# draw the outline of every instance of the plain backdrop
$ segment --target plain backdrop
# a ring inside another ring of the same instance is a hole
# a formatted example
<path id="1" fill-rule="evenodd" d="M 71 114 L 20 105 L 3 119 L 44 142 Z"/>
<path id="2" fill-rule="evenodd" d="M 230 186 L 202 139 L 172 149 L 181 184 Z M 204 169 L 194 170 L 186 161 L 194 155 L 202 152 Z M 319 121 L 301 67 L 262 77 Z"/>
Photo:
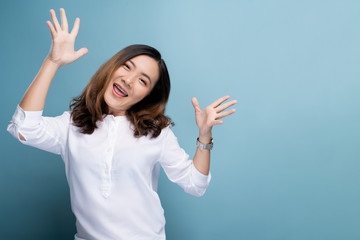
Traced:
<path id="1" fill-rule="evenodd" d="M 347 0 L 336 1 L 308 0 L 297 1 L 277 0 L 200 1 L 144 0 L 75 1 L 43 0 L 39 1 L 1 0 L 0 5 L 0 41 L 1 95 L 0 141 L 1 155 L 0 180 L 0 238 L 5 240 L 32 239 L 72 239 L 76 231 L 74 218 L 71 209 L 63 162 L 58 156 L 22 145 L 6 132 L 6 128 L 18 103 L 40 67 L 50 48 L 51 37 L 45 21 L 50 19 L 49 10 L 54 8 L 59 18 L 59 7 L 65 8 L 71 29 L 77 16 L 82 20 L 75 48 L 88 47 L 89 53 L 76 62 L 60 69 L 51 85 L 44 112 L 48 116 L 57 116 L 67 110 L 71 98 L 79 94 L 100 65 L 125 46 L 137 43 L 151 45 L 161 52 L 170 72 L 172 87 L 167 113 L 176 124 L 173 129 L 182 147 L 193 157 L 195 150 L 195 141 L 198 134 L 190 98 L 196 96 L 203 108 L 226 93 L 238 101 L 236 114 L 225 119 L 224 124 L 213 129 L 214 144 L 211 167 L 212 180 L 206 194 L 200 198 L 190 196 L 175 184 L 170 182 L 162 171 L 159 186 L 159 195 L 165 210 L 167 238 L 171 240 L 204 240 L 227 239 L 262 240 L 317 240 L 360 239 L 360 111 L 360 13 L 360 2 Z"/>

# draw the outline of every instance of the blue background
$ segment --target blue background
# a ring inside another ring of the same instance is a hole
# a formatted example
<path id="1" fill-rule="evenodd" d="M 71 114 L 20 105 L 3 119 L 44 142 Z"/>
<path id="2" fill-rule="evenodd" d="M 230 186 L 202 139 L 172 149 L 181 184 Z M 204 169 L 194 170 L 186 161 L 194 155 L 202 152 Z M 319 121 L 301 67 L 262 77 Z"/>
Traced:
<path id="1" fill-rule="evenodd" d="M 360 110 L 360 33 L 360 1 L 335 1 L 283 1 L 279 0 L 267 1 L 129 1 L 28 1 L 10 0 L 0 2 L 1 119 L 0 216 L 0 239 L 72 239 L 76 229 L 70 206 L 69 193 L 62 160 L 58 156 L 22 145 L 5 131 L 16 106 L 39 69 L 50 48 L 51 38 L 46 23 L 51 8 L 55 9 L 59 18 L 59 7 L 65 8 L 71 28 L 76 16 L 80 17 L 81 25 L 75 48 L 87 47 L 90 53 L 74 63 L 59 70 L 49 91 L 44 114 L 55 117 L 67 109 L 70 99 L 79 94 L 98 67 L 124 46 L 136 43 L 147 44 L 159 49 L 168 66 L 172 82 L 172 91 L 166 113 L 176 122 L 174 130 L 182 147 L 192 156 L 195 151 L 195 140 L 198 133 L 195 123 L 191 97 L 196 96 L 203 108 L 219 97 L 228 94 L 238 100 L 237 113 L 227 118 L 223 125 L 214 128 L 215 147 L 212 153 L 211 171 L 213 178 L 205 196 L 198 198 L 185 194 L 181 188 L 167 180 L 163 172 L 159 184 L 159 194 L 165 211 L 167 236 L 169 240 L 236 239 L 256 240 L 273 239 L 309 240 L 328 239 L 360 239 Z"/>

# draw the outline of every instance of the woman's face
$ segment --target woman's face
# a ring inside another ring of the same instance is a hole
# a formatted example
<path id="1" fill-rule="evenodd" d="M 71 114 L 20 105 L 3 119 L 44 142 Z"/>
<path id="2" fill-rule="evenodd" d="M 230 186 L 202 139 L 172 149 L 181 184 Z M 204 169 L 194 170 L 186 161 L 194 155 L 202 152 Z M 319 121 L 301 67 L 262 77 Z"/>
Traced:
<path id="1" fill-rule="evenodd" d="M 159 70 L 158 63 L 152 58 L 146 55 L 139 55 L 125 62 L 125 64 L 118 68 L 114 73 L 110 82 L 105 91 L 104 98 L 109 110 L 108 114 L 115 115 L 113 116 L 125 115 L 126 111 L 149 94 L 158 80 L 159 76 Z"/>

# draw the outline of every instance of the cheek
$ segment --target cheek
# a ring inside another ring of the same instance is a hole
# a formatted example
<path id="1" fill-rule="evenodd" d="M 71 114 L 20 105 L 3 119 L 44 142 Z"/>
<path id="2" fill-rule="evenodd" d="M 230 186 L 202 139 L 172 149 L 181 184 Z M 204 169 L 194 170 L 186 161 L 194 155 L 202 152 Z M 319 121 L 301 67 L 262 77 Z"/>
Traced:
<path id="1" fill-rule="evenodd" d="M 109 95 L 107 90 L 104 95 L 104 101 L 106 104 L 107 106 L 109 103 Z"/>
<path id="2" fill-rule="evenodd" d="M 104 94 L 104 100 L 108 105 L 107 101 L 109 101 L 111 99 L 112 95 L 113 88 L 112 84 L 109 84 L 107 88 L 106 89 L 105 93 Z"/>
<path id="3" fill-rule="evenodd" d="M 140 101 L 141 100 L 147 96 L 150 92 L 150 90 L 148 89 L 146 89 L 142 87 L 142 88 L 137 89 L 135 96 L 136 99 Z"/>

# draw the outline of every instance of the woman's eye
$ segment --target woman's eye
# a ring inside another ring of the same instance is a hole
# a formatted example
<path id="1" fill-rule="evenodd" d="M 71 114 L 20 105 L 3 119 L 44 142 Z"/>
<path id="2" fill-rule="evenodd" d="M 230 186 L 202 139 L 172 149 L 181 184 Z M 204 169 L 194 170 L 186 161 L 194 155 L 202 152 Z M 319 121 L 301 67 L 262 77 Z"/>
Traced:
<path id="1" fill-rule="evenodd" d="M 147 84 L 145 80 L 141 79 L 140 78 L 141 83 L 145 85 L 146 87 Z"/>
<path id="2" fill-rule="evenodd" d="M 129 70 L 130 70 L 130 68 L 128 64 L 124 64 L 124 67 Z"/>

